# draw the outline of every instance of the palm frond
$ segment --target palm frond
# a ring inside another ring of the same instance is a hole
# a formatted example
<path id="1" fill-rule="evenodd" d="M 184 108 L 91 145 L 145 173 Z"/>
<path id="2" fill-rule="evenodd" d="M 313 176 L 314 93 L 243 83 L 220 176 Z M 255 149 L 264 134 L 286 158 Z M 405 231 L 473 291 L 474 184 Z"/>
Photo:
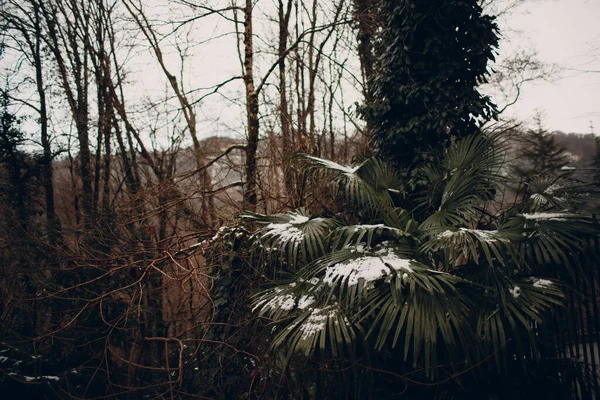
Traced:
<path id="1" fill-rule="evenodd" d="M 466 137 L 456 142 L 448 151 L 443 160 L 441 165 L 432 165 L 424 169 L 430 183 L 428 192 L 418 203 L 417 208 L 433 209 L 433 213 L 423 221 L 420 227 L 425 230 L 440 227 L 461 225 L 466 227 L 476 214 L 476 207 L 494 198 L 496 188 L 501 177 L 499 173 L 502 163 L 503 149 L 497 137 L 491 137 L 481 134 Z"/>
<path id="2" fill-rule="evenodd" d="M 340 194 L 350 208 L 354 209 L 365 220 L 380 221 L 397 228 L 403 229 L 402 224 L 406 222 L 402 217 L 402 210 L 395 212 L 390 192 L 400 192 L 402 181 L 400 174 L 388 164 L 375 158 L 368 159 L 358 166 L 354 167 L 346 166 L 310 155 L 300 154 L 295 157 L 314 170 L 324 175 L 327 179 L 331 179 L 336 195 Z"/>
<path id="3" fill-rule="evenodd" d="M 444 250 L 448 258 L 445 264 L 454 267 L 472 261 L 479 265 L 481 256 L 484 255 L 488 265 L 493 265 L 497 262 L 506 267 L 506 259 L 509 255 L 513 260 L 516 256 L 514 243 L 524 239 L 522 232 L 515 230 L 485 230 L 461 228 L 451 228 L 441 232 L 433 233 L 421 248 L 422 252 L 427 252 Z"/>
<path id="4" fill-rule="evenodd" d="M 600 226 L 590 218 L 578 214 L 560 213 L 549 213 L 544 212 L 520 214 L 512 217 L 506 221 L 505 226 L 520 229 L 527 233 L 526 240 L 522 242 L 520 248 L 521 258 L 532 265 L 542 266 L 550 264 L 567 267 L 567 272 L 573 274 L 575 255 L 580 254 L 589 248 L 589 240 L 600 233 Z"/>
<path id="5" fill-rule="evenodd" d="M 411 272 L 395 273 L 386 280 L 386 284 L 378 286 L 369 296 L 362 311 L 362 321 L 369 321 L 370 328 L 366 337 L 374 336 L 375 348 L 381 351 L 387 344 L 391 347 L 402 346 L 404 360 L 412 360 L 414 367 L 422 362 L 427 374 L 434 375 L 438 362 L 439 339 L 448 353 L 456 355 L 460 349 L 463 354 L 468 354 L 473 345 L 475 337 L 467 322 L 471 307 L 466 297 L 460 296 L 457 287 L 462 281 L 460 277 L 436 271 L 416 262 L 411 262 Z"/>
<path id="6" fill-rule="evenodd" d="M 319 351 L 332 357 L 339 357 L 353 352 L 347 350 L 352 348 L 356 341 L 356 328 L 343 313 L 336 302 L 322 308 L 311 308 L 301 314 L 289 325 L 281 330 L 275 337 L 272 343 L 272 348 L 278 348 L 285 344 L 289 357 L 296 352 L 307 356 Z"/>
<path id="7" fill-rule="evenodd" d="M 482 269 L 478 267 L 465 275 L 470 281 L 480 284 L 485 290 L 478 307 L 475 311 L 477 331 L 482 337 L 483 352 L 503 353 L 509 340 L 513 340 L 520 347 L 526 342 L 535 348 L 534 332 L 533 328 L 535 324 L 543 324 L 545 319 L 550 313 L 553 306 L 563 305 L 563 293 L 555 282 L 549 279 L 524 276 L 511 277 L 502 269 L 490 267 Z M 497 365 L 500 369 L 502 357 L 496 357 Z M 488 350 L 484 349 L 487 345 L 492 347 Z"/>
<path id="8" fill-rule="evenodd" d="M 336 229 L 330 234 L 330 248 L 335 250 L 345 248 L 350 245 L 359 246 L 363 241 L 367 248 L 371 248 L 385 240 L 393 240 L 397 241 L 408 238 L 414 238 L 409 232 L 396 228 L 385 225 L 381 224 L 366 224 L 343 226 Z M 407 225 L 408 230 L 413 226 Z"/>
<path id="9" fill-rule="evenodd" d="M 325 253 L 324 243 L 331 230 L 337 223 L 334 219 L 328 218 L 312 217 L 304 208 L 284 214 L 277 214 L 268 216 L 255 213 L 247 212 L 240 215 L 241 219 L 252 220 L 264 226 L 257 231 L 257 238 L 254 248 L 264 255 L 277 254 L 294 270 L 299 263 L 299 256 L 305 262 L 309 262 L 319 257 Z"/>
<path id="10" fill-rule="evenodd" d="M 526 200 L 526 209 L 531 212 L 565 211 L 563 210 L 575 211 L 586 208 L 591 199 L 597 199 L 599 193 L 598 189 L 588 184 L 562 176 L 555 176 L 549 175 L 533 177 L 527 184 L 528 188 L 527 192 L 529 197 Z"/>

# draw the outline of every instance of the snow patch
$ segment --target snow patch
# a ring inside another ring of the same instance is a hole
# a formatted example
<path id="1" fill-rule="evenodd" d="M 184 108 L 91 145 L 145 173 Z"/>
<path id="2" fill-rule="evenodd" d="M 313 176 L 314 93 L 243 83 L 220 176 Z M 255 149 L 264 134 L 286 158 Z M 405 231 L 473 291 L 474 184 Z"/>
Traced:
<path id="1" fill-rule="evenodd" d="M 36 381 L 42 379 L 58 381 L 61 379 L 57 376 L 42 376 L 36 377 L 26 376 L 22 376 L 22 377 L 25 381 L 30 382 Z M 15 375 L 17 374 L 12 374 Z"/>
<path id="2" fill-rule="evenodd" d="M 279 309 L 287 311 L 291 310 L 295 307 L 296 303 L 296 297 L 292 294 L 286 294 L 282 295 L 278 295 L 274 296 L 271 300 L 267 301 L 260 301 L 253 307 L 252 312 L 260 308 L 261 310 L 270 309 Z M 279 288 L 275 288 L 275 293 L 279 293 L 283 290 Z"/>
<path id="3" fill-rule="evenodd" d="M 306 223 L 308 220 L 309 222 L 309 217 L 303 216 L 304 215 L 300 215 L 296 214 L 298 215 L 292 215 L 294 216 L 290 219 L 289 223 L 294 224 L 294 225 Z"/>
<path id="4" fill-rule="evenodd" d="M 368 282 L 381 278 L 390 274 L 392 270 L 399 271 L 404 271 L 410 273 L 414 272 L 410 265 L 413 260 L 405 259 L 398 257 L 394 252 L 389 249 L 380 249 L 374 255 L 368 256 L 363 256 L 336 264 L 328 268 L 323 281 L 330 285 L 337 281 L 346 282 L 349 286 L 358 284 L 359 280 L 362 279 Z"/>
<path id="5" fill-rule="evenodd" d="M 315 297 L 311 295 L 302 295 L 299 300 L 297 307 L 302 310 L 307 308 L 314 303 L 315 303 Z"/>
<path id="6" fill-rule="evenodd" d="M 298 242 L 304 239 L 304 233 L 296 227 L 289 223 L 271 223 L 265 228 L 269 230 L 262 236 L 262 239 L 272 236 L 278 236 L 281 241 L 285 242 L 289 241 Z"/>
<path id="7" fill-rule="evenodd" d="M 518 286 L 514 286 L 513 288 L 509 289 L 510 292 L 514 299 L 518 298 L 521 294 L 521 288 Z"/>
<path id="8" fill-rule="evenodd" d="M 547 279 L 534 279 L 533 286 L 539 288 L 546 288 L 551 287 L 553 286 L 553 282 Z"/>
<path id="9" fill-rule="evenodd" d="M 387 227 L 383 224 L 381 223 L 379 224 L 365 224 L 357 225 L 356 228 L 373 229 L 381 228 L 385 228 Z M 392 228 L 390 227 L 390 229 L 394 229 Z"/>
<path id="10" fill-rule="evenodd" d="M 301 324 L 299 328 L 302 334 L 301 339 L 305 340 L 321 331 L 325 328 L 328 318 L 337 316 L 337 309 L 320 309 L 316 308 L 306 320 Z"/>
<path id="11" fill-rule="evenodd" d="M 530 220 L 544 220 L 563 221 L 565 217 L 570 217 L 574 216 L 573 214 L 561 213 L 545 213 L 541 212 L 543 213 L 521 214 L 525 219 Z"/>
<path id="12" fill-rule="evenodd" d="M 499 241 L 504 242 L 509 242 L 509 240 L 505 238 L 501 237 L 499 230 L 483 230 L 473 229 L 461 228 L 457 231 L 447 230 L 438 234 L 437 238 L 447 238 L 451 237 L 455 235 L 461 235 L 465 233 L 469 233 L 475 236 L 478 240 L 491 243 Z"/>

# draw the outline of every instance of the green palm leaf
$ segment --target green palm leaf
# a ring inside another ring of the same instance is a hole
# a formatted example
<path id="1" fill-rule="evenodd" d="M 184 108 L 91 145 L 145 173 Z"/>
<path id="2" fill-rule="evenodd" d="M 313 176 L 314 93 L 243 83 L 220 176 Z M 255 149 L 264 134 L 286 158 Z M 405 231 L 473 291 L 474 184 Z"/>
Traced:
<path id="1" fill-rule="evenodd" d="M 435 164 L 424 168 L 425 177 L 429 182 L 427 195 L 419 201 L 417 208 L 433 209 L 433 213 L 421 224 L 420 228 L 426 230 L 439 227 L 460 225 L 465 226 L 476 216 L 476 207 L 494 198 L 496 186 L 501 179 L 500 170 L 502 163 L 503 146 L 496 137 L 489 137 L 482 134 L 468 136 L 456 142 L 448 151 L 443 160 L 441 167 Z"/>
<path id="2" fill-rule="evenodd" d="M 499 263 L 506 267 L 506 260 L 508 255 L 515 260 L 516 256 L 513 243 L 524 239 L 522 232 L 515 230 L 485 230 L 461 228 L 452 228 L 439 232 L 433 233 L 427 242 L 422 246 L 421 251 L 426 252 L 444 250 L 446 255 L 445 265 L 452 266 L 457 266 L 472 261 L 479 265 L 481 256 L 485 256 L 486 261 L 490 266 Z"/>
<path id="3" fill-rule="evenodd" d="M 362 321 L 369 321 L 370 328 L 366 337 L 374 336 L 375 348 L 381 350 L 387 345 L 394 347 L 401 344 L 405 360 L 411 359 L 415 367 L 422 362 L 427 374 L 435 376 L 435 368 L 438 364 L 438 339 L 449 353 L 456 355 L 459 350 L 465 351 L 473 346 L 475 337 L 467 322 L 467 317 L 470 312 L 470 305 L 466 297 L 460 296 L 457 287 L 462 281 L 459 277 L 439 272 L 413 261 L 410 272 L 395 273 L 386 280 L 386 284 L 378 286 L 369 296 L 362 311 Z"/>
<path id="4" fill-rule="evenodd" d="M 590 218 L 575 214 L 563 213 L 530 213 L 517 215 L 511 218 L 504 224 L 508 227 L 516 227 L 526 232 L 526 240 L 521 243 L 520 248 L 522 258 L 531 265 L 541 266 L 551 264 L 567 267 L 567 272 L 572 274 L 576 273 L 573 262 L 576 258 L 575 255 L 583 253 L 589 246 L 589 240 L 600 233 L 600 227 Z"/>
<path id="5" fill-rule="evenodd" d="M 513 340 L 520 347 L 526 342 L 531 345 L 535 344 L 533 327 L 534 323 L 542 324 L 555 305 L 562 305 L 564 296 L 558 285 L 553 280 L 523 276 L 511 277 L 503 269 L 490 267 L 491 268 L 474 268 L 464 276 L 485 289 L 478 306 L 475 311 L 477 331 L 482 337 L 481 343 L 484 347 L 481 353 L 503 353 L 509 340 Z M 497 365 L 500 369 L 502 357 L 496 357 Z M 486 345 L 492 348 L 486 349 Z"/>
<path id="6" fill-rule="evenodd" d="M 323 175 L 328 179 L 332 179 L 336 195 L 340 194 L 345 200 L 347 205 L 353 209 L 364 219 L 383 222 L 391 226 L 401 229 L 406 228 L 406 219 L 402 216 L 407 214 L 400 209 L 394 209 L 393 202 L 389 192 L 399 192 L 403 184 L 399 172 L 383 161 L 373 158 L 367 160 L 358 166 L 354 167 L 346 166 L 313 156 L 300 154 L 296 158 L 312 169 Z"/>
<path id="7" fill-rule="evenodd" d="M 332 227 L 336 225 L 335 220 L 328 218 L 313 217 L 303 209 L 283 214 L 277 214 L 269 216 L 248 212 L 241 214 L 240 218 L 247 220 L 252 220 L 264 226 L 257 231 L 257 238 L 254 248 L 264 255 L 277 254 L 294 270 L 299 263 L 299 256 L 306 262 L 312 261 L 325 253 L 324 242 Z"/>

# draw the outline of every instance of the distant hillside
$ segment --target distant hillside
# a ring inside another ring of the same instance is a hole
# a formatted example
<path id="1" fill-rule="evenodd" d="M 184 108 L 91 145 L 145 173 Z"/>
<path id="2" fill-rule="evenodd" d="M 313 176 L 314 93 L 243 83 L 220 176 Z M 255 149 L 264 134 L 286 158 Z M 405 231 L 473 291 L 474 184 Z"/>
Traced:
<path id="1" fill-rule="evenodd" d="M 556 136 L 558 143 L 566 147 L 568 151 L 571 155 L 574 162 L 583 165 L 583 164 L 588 165 L 592 160 L 596 151 L 595 135 L 591 134 L 583 134 L 571 133 L 567 134 L 560 131 L 555 131 L 551 133 Z"/>

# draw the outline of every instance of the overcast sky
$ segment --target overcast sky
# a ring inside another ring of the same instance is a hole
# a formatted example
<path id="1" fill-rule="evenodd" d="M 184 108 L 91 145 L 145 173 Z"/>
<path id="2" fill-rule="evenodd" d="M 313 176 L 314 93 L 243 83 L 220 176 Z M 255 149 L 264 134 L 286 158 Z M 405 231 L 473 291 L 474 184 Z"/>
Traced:
<path id="1" fill-rule="evenodd" d="M 530 119 L 535 113 L 536 109 L 544 112 L 546 128 L 568 132 L 590 133 L 590 121 L 593 121 L 595 134 L 600 134 L 600 0 L 534 0 L 528 2 L 519 8 L 518 12 L 510 16 L 511 27 L 519 32 L 508 33 L 509 40 L 503 41 L 501 51 L 507 47 L 520 48 L 531 46 L 538 51 L 539 58 L 547 62 L 558 64 L 565 69 L 560 73 L 560 78 L 550 82 L 539 82 L 527 84 L 523 89 L 520 100 L 507 113 L 523 120 Z M 592 70 L 597 72 L 580 72 Z"/>

